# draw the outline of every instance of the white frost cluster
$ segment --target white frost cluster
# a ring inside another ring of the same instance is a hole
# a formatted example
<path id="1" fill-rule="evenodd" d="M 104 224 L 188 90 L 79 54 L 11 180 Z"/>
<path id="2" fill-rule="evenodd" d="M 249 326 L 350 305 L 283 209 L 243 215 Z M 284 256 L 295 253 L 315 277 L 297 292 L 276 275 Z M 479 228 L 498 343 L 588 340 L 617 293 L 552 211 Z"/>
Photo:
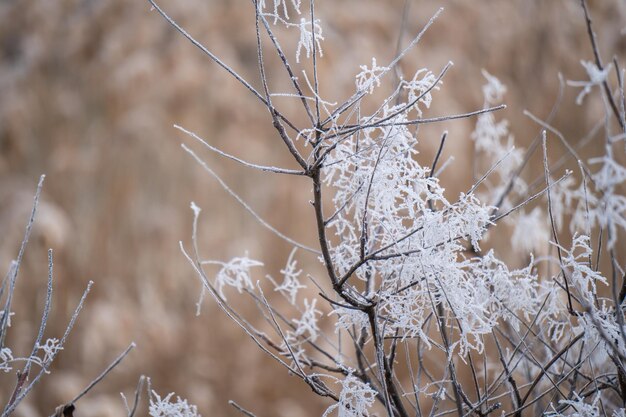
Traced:
<path id="1" fill-rule="evenodd" d="M 280 18 L 287 20 L 289 19 L 288 9 L 288 5 L 286 0 L 273 0 L 273 16 L 276 22 Z M 297 14 L 301 14 L 300 8 L 301 6 L 301 0 L 291 0 L 291 5 L 297 13 Z M 258 7 L 260 12 L 264 12 L 266 5 L 265 0 L 259 0 Z M 282 10 L 282 16 L 279 15 Z"/>
<path id="2" fill-rule="evenodd" d="M 296 298 L 299 290 L 307 287 L 301 284 L 299 280 L 302 270 L 297 268 L 297 261 L 293 259 L 297 248 L 294 248 L 290 254 L 285 267 L 279 271 L 283 276 L 283 282 L 279 285 L 275 285 L 275 290 L 286 296 L 292 305 L 296 305 Z"/>
<path id="3" fill-rule="evenodd" d="M 562 400 L 558 403 L 565 405 L 569 405 L 573 411 L 566 414 L 567 416 L 572 417 L 600 417 L 600 411 L 599 402 L 600 396 L 598 395 L 595 396 L 591 403 L 586 403 L 576 392 L 574 395 L 575 399 L 571 400 Z M 565 415 L 558 413 L 553 416 L 565 416 Z"/>
<path id="4" fill-rule="evenodd" d="M 511 237 L 511 245 L 521 253 L 530 253 L 545 247 L 550 239 L 551 235 L 546 218 L 546 214 L 544 210 L 539 207 L 534 207 L 528 214 L 527 210 L 521 209 L 516 213 L 511 216 L 511 223 L 513 227 L 513 233 Z"/>
<path id="5" fill-rule="evenodd" d="M 483 351 L 482 336 L 490 333 L 500 320 L 505 319 L 518 326 L 518 317 L 530 318 L 539 305 L 537 279 L 529 267 L 522 270 L 510 270 L 490 252 L 481 258 L 464 259 L 467 241 L 477 250 L 491 218 L 492 207 L 484 205 L 473 193 L 461 193 L 456 201 L 448 201 L 438 180 L 430 175 L 429 169 L 422 166 L 416 160 L 417 139 L 404 124 L 407 114 L 396 110 L 404 104 L 383 109 L 380 119 L 389 122 L 362 131 L 339 142 L 327 160 L 324 181 L 335 189 L 334 204 L 338 213 L 330 225 L 336 236 L 330 249 L 334 264 L 342 274 L 369 256 L 374 257 L 353 273 L 355 277 L 368 283 L 378 299 L 380 316 L 385 318 L 384 329 L 390 335 L 397 333 L 400 337 L 419 337 L 428 345 L 429 337 L 423 329 L 435 303 L 441 303 L 454 317 L 461 334 L 453 345 L 462 355 L 469 349 Z M 361 312 L 339 307 L 334 312 L 338 317 L 336 329 L 360 329 L 368 325 L 367 316 Z M 374 124 L 379 119 L 369 118 L 366 122 Z"/>
<path id="6" fill-rule="evenodd" d="M 626 231 L 626 196 L 618 192 L 617 188 L 626 182 L 626 168 L 617 162 L 613 157 L 611 148 L 607 147 L 605 156 L 597 158 L 593 158 L 589 160 L 589 164 L 601 164 L 600 169 L 593 176 L 595 188 L 599 191 L 600 196 L 595 199 L 596 205 L 592 211 L 592 220 L 596 221 L 601 227 L 608 228 L 609 234 L 608 246 L 612 248 L 616 242 L 619 228 Z"/>
<path id="7" fill-rule="evenodd" d="M 338 307 L 329 313 L 329 315 L 337 315 L 338 317 L 336 323 L 336 331 L 345 330 L 352 330 L 353 326 L 359 331 L 369 326 L 369 319 L 367 315 L 363 312 L 357 309 L 341 307 Z"/>
<path id="8" fill-rule="evenodd" d="M 376 391 L 372 389 L 369 385 L 363 382 L 351 374 L 350 374 L 340 381 L 342 388 L 339 397 L 339 401 L 335 404 L 331 405 L 325 412 L 322 417 L 326 417 L 331 415 L 337 410 L 337 417 L 368 417 L 370 409 L 374 403 L 376 395 Z"/>
<path id="9" fill-rule="evenodd" d="M 43 357 L 32 356 L 29 360 L 37 364 L 42 367 L 49 365 L 54 359 L 58 352 L 63 349 L 63 347 L 58 339 L 54 338 L 48 338 L 44 344 L 37 344 L 37 350 L 43 352 Z"/>
<path id="10" fill-rule="evenodd" d="M 187 400 L 179 398 L 177 395 L 175 403 L 172 399 L 175 393 L 170 393 L 163 398 L 162 398 L 152 389 L 149 402 L 149 415 L 152 417 L 200 417 L 200 416 L 195 405 L 188 404 Z"/>
<path id="11" fill-rule="evenodd" d="M 428 335 L 424 333 L 423 326 L 431 311 L 434 301 L 441 301 L 452 313 L 461 331 L 457 341 L 453 343 L 452 348 L 459 347 L 459 355 L 464 355 L 469 349 L 481 352 L 484 348 L 482 336 L 491 333 L 500 320 L 506 320 L 515 328 L 519 328 L 519 318 L 528 319 L 538 310 L 538 295 L 537 277 L 531 273 L 530 267 L 520 270 L 511 270 L 490 251 L 481 258 L 473 258 L 459 262 L 449 258 L 445 259 L 431 258 L 428 265 L 415 271 L 416 276 L 423 277 L 416 284 L 401 292 L 394 291 L 383 297 L 381 309 L 390 320 L 390 331 L 397 329 L 402 331 L 404 336 L 418 336 L 428 344 Z M 409 286 L 403 280 L 400 285 Z"/>
<path id="12" fill-rule="evenodd" d="M 603 70 L 600 70 L 595 63 L 588 61 L 581 60 L 581 64 L 585 69 L 589 78 L 589 81 L 567 81 L 568 85 L 576 87 L 581 87 L 583 88 L 577 97 L 576 104 L 581 105 L 585 96 L 590 93 L 593 86 L 600 86 L 604 82 L 605 82 L 611 68 L 611 65 L 607 65 Z"/>
<path id="13" fill-rule="evenodd" d="M 608 286 L 609 282 L 602 274 L 594 269 L 590 264 L 593 254 L 590 244 L 590 238 L 585 235 L 574 235 L 570 249 L 560 247 L 562 261 L 561 265 L 568 283 L 568 287 L 571 295 L 582 308 L 580 314 L 573 319 L 567 309 L 567 296 L 563 283 L 552 286 L 547 283 L 543 283 L 538 297 L 546 302 L 539 315 L 538 322 L 554 343 L 568 338 L 563 335 L 582 334 L 583 340 L 583 352 L 597 369 L 603 369 L 614 355 L 626 356 L 626 348 L 622 335 L 626 329 L 621 327 L 615 314 L 613 300 L 601 297 L 598 284 Z"/>
<path id="14" fill-rule="evenodd" d="M 314 51 L 323 57 L 323 52 L 321 46 L 321 42 L 324 38 L 320 20 L 316 19 L 313 21 L 301 17 L 299 23 L 292 23 L 288 12 L 289 8 L 288 2 L 298 15 L 302 15 L 301 8 L 301 0 L 273 0 L 273 10 L 269 13 L 265 11 L 267 7 L 265 0 L 259 0 L 258 7 L 259 13 L 272 19 L 274 26 L 279 22 L 288 28 L 298 28 L 300 35 L 296 50 L 296 62 L 300 62 L 301 51 L 304 50 L 308 59 Z"/>
<path id="15" fill-rule="evenodd" d="M 432 100 L 432 90 L 439 90 L 439 85 L 443 82 L 437 81 L 437 77 L 429 70 L 424 68 L 416 72 L 412 80 L 403 82 L 403 88 L 408 91 L 408 103 L 416 103 L 413 107 L 417 112 L 418 116 L 422 117 L 422 112 L 417 102 L 424 104 L 425 108 L 430 108 Z"/>
<path id="16" fill-rule="evenodd" d="M 372 64 L 370 69 L 365 65 L 360 65 L 361 72 L 357 74 L 355 78 L 355 82 L 357 90 L 366 92 L 372 94 L 375 87 L 379 87 L 381 84 L 380 77 L 390 69 L 387 67 L 379 67 L 377 64 L 376 58 L 372 58 Z"/>
<path id="17" fill-rule="evenodd" d="M 12 370 L 12 363 L 16 361 L 25 361 L 38 366 L 45 370 L 46 374 L 50 372 L 47 369 L 54 359 L 60 350 L 64 350 L 58 339 L 54 338 L 48 338 L 44 344 L 38 344 L 35 351 L 43 353 L 42 357 L 34 355 L 27 358 L 14 357 L 11 349 L 7 346 L 0 348 L 0 371 L 8 372 Z"/>
<path id="18" fill-rule="evenodd" d="M 36 349 L 43 351 L 44 355 L 42 362 L 48 362 L 52 360 L 60 350 L 64 349 L 60 344 L 59 340 L 55 338 L 49 338 L 43 345 L 39 344 Z"/>
<path id="19" fill-rule="evenodd" d="M 487 103 L 498 103 L 502 101 L 507 90 L 505 85 L 496 77 L 492 75 L 483 69 L 482 74 L 488 82 L 482 87 L 484 98 Z"/>
<path id="20" fill-rule="evenodd" d="M 283 335 L 284 339 L 280 348 L 283 355 L 291 358 L 294 363 L 306 362 L 306 355 L 305 346 L 308 342 L 312 342 L 316 341 L 320 334 L 320 330 L 318 326 L 318 320 L 322 313 L 316 307 L 317 299 L 313 299 L 310 303 L 308 299 L 304 299 L 304 309 L 299 319 L 291 319 L 294 325 L 293 329 L 285 331 Z"/>
<path id="21" fill-rule="evenodd" d="M 240 293 L 245 289 L 254 290 L 254 285 L 250 273 L 250 268 L 263 266 L 263 263 L 244 256 L 245 257 L 236 257 L 227 262 L 206 261 L 203 263 L 215 263 L 223 265 L 216 276 L 216 285 L 219 293 L 222 298 L 226 299 L 224 291 L 224 287 L 233 287 Z"/>
<path id="22" fill-rule="evenodd" d="M 11 362 L 14 360 L 12 352 L 10 348 L 6 347 L 2 347 L 0 350 L 0 371 L 9 372 L 12 370 Z"/>
<path id="23" fill-rule="evenodd" d="M 586 353 L 590 355 L 590 359 L 597 368 L 603 369 L 611 360 L 610 358 L 618 354 L 623 357 L 626 353 L 626 349 L 622 335 L 626 332 L 626 326 L 621 327 L 613 313 L 612 301 L 603 299 L 598 307 L 594 307 L 590 311 L 583 314 L 578 321 L 578 326 L 574 329 L 578 332 L 583 332 L 583 338 L 586 348 Z M 597 346 L 600 348 L 592 349 Z"/>
<path id="24" fill-rule="evenodd" d="M 573 239 L 572 248 L 569 250 L 562 248 L 564 255 L 562 258 L 562 267 L 566 269 L 569 281 L 574 284 L 583 302 L 591 302 L 597 293 L 597 288 L 596 284 L 599 282 L 608 285 L 608 281 L 599 272 L 594 270 L 589 264 L 593 251 L 590 246 L 590 238 L 585 235 L 575 235 Z"/>
<path id="25" fill-rule="evenodd" d="M 574 393 L 574 399 L 570 400 L 560 400 L 558 404 L 569 406 L 565 413 L 556 412 L 556 411 L 547 413 L 546 416 L 551 417 L 594 417 L 607 416 L 606 411 L 606 406 L 602 407 L 600 403 L 601 398 L 599 394 L 595 395 L 591 402 L 585 402 L 585 399 L 580 397 L 577 393 Z M 626 409 L 622 408 L 612 410 L 611 417 L 626 417 Z"/>
<path id="26" fill-rule="evenodd" d="M 293 322 L 297 325 L 294 335 L 297 337 L 306 336 L 308 340 L 315 341 L 319 335 L 318 318 L 322 313 L 316 308 L 317 299 L 313 299 L 311 302 L 304 300 L 305 309 L 300 319 L 294 319 Z"/>
<path id="27" fill-rule="evenodd" d="M 296 61 L 300 63 L 300 58 L 301 50 L 304 49 L 306 53 L 307 58 L 309 58 L 314 50 L 323 56 L 323 52 L 321 46 L 321 42 L 324 38 L 322 32 L 322 28 L 320 24 L 320 20 L 316 18 L 313 22 L 302 17 L 298 26 L 300 31 L 300 38 L 297 46 L 296 55 Z"/>

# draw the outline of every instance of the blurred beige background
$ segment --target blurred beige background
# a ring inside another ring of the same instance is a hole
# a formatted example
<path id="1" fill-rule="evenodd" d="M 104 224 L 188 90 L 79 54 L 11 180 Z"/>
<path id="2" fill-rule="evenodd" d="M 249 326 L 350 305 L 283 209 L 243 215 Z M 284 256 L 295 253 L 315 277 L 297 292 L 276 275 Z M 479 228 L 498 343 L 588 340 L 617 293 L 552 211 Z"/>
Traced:
<path id="1" fill-rule="evenodd" d="M 38 325 L 45 289 L 47 247 L 55 250 L 55 285 L 53 317 L 47 336 L 60 336 L 88 280 L 96 282 L 75 330 L 55 366 L 16 414 L 24 416 L 49 416 L 55 407 L 71 398 L 133 340 L 138 346 L 119 368 L 77 405 L 79 416 L 125 415 L 119 391 L 131 395 L 140 374 L 149 375 L 159 393 L 175 392 L 197 405 L 204 416 L 238 415 L 226 402 L 230 398 L 263 416 L 319 416 L 328 404 L 261 354 L 209 299 L 200 317 L 194 317 L 199 283 L 178 249 L 178 240 L 190 241 L 192 200 L 203 208 L 200 239 L 204 257 L 223 260 L 245 253 L 266 263 L 264 272 L 276 276 L 289 255 L 290 247 L 262 228 L 180 148 L 180 142 L 191 144 L 270 224 L 303 242 L 315 246 L 309 183 L 303 178 L 286 178 L 253 172 L 205 152 L 171 126 L 175 123 L 194 131 L 227 152 L 256 163 L 295 167 L 271 127 L 268 114 L 255 99 L 178 34 L 144 1 L 105 0 L 7 1 L 0 2 L 0 269 L 4 272 L 17 252 L 39 174 L 47 175 L 37 222 L 20 275 L 14 321 L 8 338 L 16 354 L 26 355 Z M 522 113 L 525 108 L 545 119 L 557 95 L 559 70 L 567 79 L 585 79 L 579 60 L 592 57 L 578 0 L 411 1 L 403 41 L 405 45 L 441 5 L 447 10 L 402 65 L 407 77 L 422 66 L 438 73 L 448 60 L 455 62 L 426 117 L 481 109 L 482 67 L 508 85 L 507 109 L 498 115 L 509 119 L 518 143 L 524 147 L 539 131 Z M 394 58 L 404 0 L 317 1 L 325 37 L 320 73 L 322 94 L 333 102 L 351 95 L 359 64 L 369 64 L 373 56 L 382 64 Z M 159 4 L 200 41 L 258 86 L 252 8 L 247 0 L 169 0 Z M 452 194 L 468 188 L 474 119 L 423 128 L 420 139 L 425 164 L 431 161 L 443 129 L 451 131 L 445 156 L 456 154 L 456 165 L 442 178 Z M 590 6 L 604 59 L 626 52 L 626 5 L 620 1 L 591 1 Z M 573 103 L 578 91 L 568 87 L 555 124 L 575 143 L 598 117 L 593 105 L 580 108 Z M 324 277 L 316 259 L 301 252 L 298 260 L 308 273 Z M 0 401 L 5 403 L 16 376 L 0 374 Z M 287 88 L 281 69 L 273 64 L 267 70 L 274 85 Z M 293 60 L 296 40 L 282 42 Z"/>

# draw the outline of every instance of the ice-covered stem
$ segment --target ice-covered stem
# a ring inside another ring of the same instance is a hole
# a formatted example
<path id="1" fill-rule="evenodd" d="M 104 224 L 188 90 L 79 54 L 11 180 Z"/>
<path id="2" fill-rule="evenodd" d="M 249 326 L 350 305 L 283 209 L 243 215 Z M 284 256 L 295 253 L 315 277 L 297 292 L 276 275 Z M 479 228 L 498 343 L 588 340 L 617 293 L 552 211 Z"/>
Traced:
<path id="1" fill-rule="evenodd" d="M 15 402 L 30 374 L 30 370 L 32 363 L 31 358 L 35 357 L 36 352 L 40 347 L 40 343 L 43 337 L 44 332 L 47 325 L 50 308 L 51 307 L 53 276 L 53 262 L 52 249 L 49 249 L 48 254 L 48 279 L 45 303 L 39 330 L 30 355 L 22 371 L 18 371 L 18 376 L 16 386 L 8 404 L 11 405 Z"/>
<path id="2" fill-rule="evenodd" d="M 7 327 L 11 311 L 11 307 L 15 285 L 22 260 L 33 226 L 42 189 L 45 176 L 41 174 L 37 187 L 30 216 L 28 221 L 23 239 L 16 260 L 12 262 L 7 276 L 2 284 L 2 288 L 0 288 L 0 299 L 3 294 L 6 285 L 8 285 L 8 292 L 2 316 L 0 318 L 0 349 L 5 347 L 4 340 L 5 342 Z"/>
<path id="3" fill-rule="evenodd" d="M 337 278 L 330 253 L 326 233 L 326 228 L 322 204 L 322 186 L 319 167 L 310 172 L 313 183 L 313 204 L 315 212 L 318 238 L 322 255 L 327 272 L 334 289 L 339 290 Z"/>
<path id="4" fill-rule="evenodd" d="M 448 131 L 444 131 L 442 135 L 438 149 L 433 160 L 429 174 L 429 178 L 432 178 L 436 170 L 437 165 L 444 148 L 445 142 L 448 135 Z M 432 199 L 429 199 L 427 203 L 430 210 L 434 212 L 434 204 Z M 430 183 L 428 186 L 428 191 L 432 193 L 432 186 Z"/>
<path id="5" fill-rule="evenodd" d="M 513 406 L 517 408 L 520 406 L 522 401 L 517 382 L 505 359 L 499 342 L 496 334 L 494 333 L 492 334 L 498 353 L 499 359 L 503 369 L 504 374 L 508 376 L 506 378 L 511 388 L 510 391 Z M 521 411 L 515 411 L 514 417 L 522 417 Z"/>
<path id="6" fill-rule="evenodd" d="M 616 56 L 614 56 L 612 61 L 614 69 L 615 69 L 616 75 L 618 82 L 620 102 L 620 117 L 623 125 L 626 126 L 626 97 L 624 89 L 624 73 L 620 66 Z"/>
<path id="7" fill-rule="evenodd" d="M 23 257 L 33 226 L 45 175 L 41 175 L 37 187 L 35 194 L 32 208 L 23 239 L 16 260 L 12 262 L 7 275 L 0 289 L 0 299 L 3 294 L 6 285 L 8 285 L 8 292 L 2 316 L 0 318 L 0 349 L 4 349 L 8 323 L 11 312 L 11 306 L 17 278 L 19 270 Z M 23 371 L 18 371 L 16 385 L 10 398 L 2 414 L 4 416 L 7 409 L 11 409 L 19 402 L 18 398 L 29 376 L 30 361 L 27 362 Z M 47 298 L 39 333 L 37 339 L 39 340 L 47 321 L 47 317 L 49 309 L 51 290 L 50 286 L 51 278 L 49 273 L 49 281 Z M 34 343 L 33 351 L 37 349 L 37 343 Z M 51 272 L 51 259 L 50 261 L 50 274 Z"/>

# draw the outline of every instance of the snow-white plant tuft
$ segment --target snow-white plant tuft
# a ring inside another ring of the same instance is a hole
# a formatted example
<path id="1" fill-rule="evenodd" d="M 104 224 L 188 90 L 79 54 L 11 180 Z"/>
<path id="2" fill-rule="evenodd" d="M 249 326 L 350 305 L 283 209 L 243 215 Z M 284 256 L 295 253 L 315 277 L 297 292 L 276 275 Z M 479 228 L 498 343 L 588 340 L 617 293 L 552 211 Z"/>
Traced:
<path id="1" fill-rule="evenodd" d="M 240 294 L 246 289 L 250 290 L 254 289 L 254 284 L 251 275 L 251 268 L 263 266 L 263 263 L 249 258 L 247 254 L 242 257 L 236 257 L 227 262 L 214 261 L 210 260 L 202 262 L 203 265 L 216 264 L 221 266 L 215 280 L 217 289 L 221 297 L 226 299 L 226 295 L 224 291 L 225 286 L 235 288 Z"/>
<path id="2" fill-rule="evenodd" d="M 302 269 L 297 269 L 297 262 L 294 258 L 297 248 L 294 248 L 290 254 L 285 267 L 279 272 L 283 275 L 283 280 L 281 284 L 275 284 L 275 291 L 280 292 L 287 297 L 292 306 L 296 304 L 296 298 L 300 289 L 306 288 L 306 286 L 301 284 L 299 278 L 302 273 Z"/>
<path id="3" fill-rule="evenodd" d="M 377 392 L 368 385 L 349 373 L 344 379 L 339 381 L 341 385 L 341 389 L 338 402 L 330 406 L 322 416 L 325 417 L 332 415 L 337 410 L 336 417 L 366 417 L 370 415 L 369 410 L 374 403 Z"/>
<path id="4" fill-rule="evenodd" d="M 9 372 L 12 370 L 11 364 L 14 360 L 12 352 L 10 348 L 6 347 L 2 347 L 0 350 L 0 371 Z"/>
<path id="5" fill-rule="evenodd" d="M 171 393 L 162 398 L 156 391 L 152 390 L 150 393 L 149 406 L 148 412 L 151 417 L 198 417 L 202 416 L 198 412 L 197 407 L 186 402 L 188 401 L 177 396 L 174 402 L 173 398 L 175 394 Z"/>
<path id="6" fill-rule="evenodd" d="M 322 34 L 322 28 L 319 19 L 312 20 L 308 20 L 302 17 L 298 26 L 300 33 L 300 37 L 296 51 L 296 60 L 299 64 L 302 49 L 304 49 L 306 53 L 306 57 L 310 58 L 312 53 L 315 51 L 321 56 L 323 56 L 323 52 L 321 46 L 321 41 L 325 39 Z"/>
<path id="7" fill-rule="evenodd" d="M 432 100 L 432 90 L 439 90 L 441 82 L 430 70 L 423 68 L 416 71 L 416 72 L 411 80 L 404 83 L 403 87 L 408 93 L 408 103 L 416 103 L 414 108 L 420 118 L 422 115 L 422 111 L 417 104 L 422 103 L 427 109 L 430 108 Z"/>
<path id="8" fill-rule="evenodd" d="M 273 0 L 273 16 L 278 20 L 281 11 L 283 20 L 289 20 L 288 6 L 288 2 L 285 0 Z M 291 5 L 297 13 L 297 14 L 301 14 L 300 8 L 301 6 L 301 0 L 291 0 Z M 263 12 L 266 6 L 265 4 L 265 0 L 258 0 L 258 6 L 260 11 Z"/>
<path id="9" fill-rule="evenodd" d="M 318 337 L 319 333 L 318 322 L 318 317 L 322 313 L 316 309 L 316 305 L 317 299 L 313 299 L 310 303 L 306 298 L 304 301 L 304 311 L 300 319 L 294 319 L 292 320 L 296 326 L 296 328 L 293 334 L 295 338 L 304 337 L 314 342 Z"/>
<path id="10" fill-rule="evenodd" d="M 376 58 L 372 58 L 372 63 L 371 67 L 367 67 L 367 65 L 360 65 L 361 72 L 356 75 L 355 79 L 355 83 L 358 90 L 366 92 L 371 95 L 376 87 L 380 87 L 381 83 L 380 79 L 383 74 L 388 71 L 388 67 L 379 67 L 377 64 Z"/>

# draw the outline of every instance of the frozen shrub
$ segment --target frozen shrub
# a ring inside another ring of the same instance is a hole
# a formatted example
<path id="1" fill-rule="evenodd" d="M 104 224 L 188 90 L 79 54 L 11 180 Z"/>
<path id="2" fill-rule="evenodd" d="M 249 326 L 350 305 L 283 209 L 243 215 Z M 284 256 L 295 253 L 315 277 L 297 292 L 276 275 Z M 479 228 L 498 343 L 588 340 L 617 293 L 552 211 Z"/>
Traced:
<path id="1" fill-rule="evenodd" d="M 312 188 L 311 206 L 320 247 L 310 248 L 283 234 L 257 215 L 188 145 L 182 147 L 262 224 L 294 246 L 282 271 L 283 279 L 255 277 L 254 267 L 263 264 L 244 255 L 225 262 L 207 261 L 200 254 L 197 243 L 199 208 L 192 203 L 194 218 L 191 251 L 181 242 L 182 251 L 199 276 L 204 291 L 268 354 L 318 394 L 333 400 L 323 416 L 412 415 L 487 415 L 501 408 L 505 414 L 599 415 L 601 408 L 623 416 L 626 400 L 625 341 L 622 302 L 626 295 L 618 241 L 626 226 L 626 198 L 622 194 L 626 170 L 620 163 L 626 129 L 622 75 L 616 63 L 603 67 L 592 36 L 596 63 L 583 63 L 590 80 L 568 84 L 583 88 L 577 101 L 597 92 L 605 103 L 604 153 L 586 161 L 558 130 L 538 117 L 528 114 L 543 130 L 526 150 L 516 146 L 506 120 L 497 115 L 505 98 L 506 86 L 485 70 L 484 107 L 461 114 L 425 117 L 451 63 L 438 73 L 421 67 L 405 78 L 398 64 L 440 15 L 441 9 L 394 59 L 381 65 L 376 57 L 355 76 L 356 92 L 341 103 L 332 103 L 321 95 L 317 61 L 322 57 L 323 25 L 312 0 L 307 11 L 300 1 L 251 2 L 256 21 L 257 54 L 260 83 L 259 90 L 176 24 L 153 0 L 149 1 L 166 20 L 250 91 L 268 111 L 278 138 L 293 157 L 298 169 L 256 165 L 223 152 L 184 128 L 179 128 L 208 149 L 245 166 L 277 174 L 308 177 Z M 419 161 L 420 125 L 477 117 L 473 138 L 479 175 L 470 188 L 454 196 L 447 195 L 438 174 L 446 167 L 439 160 L 447 135 L 443 133 L 436 158 L 428 166 Z M 274 95 L 265 72 L 266 41 L 281 60 L 294 92 L 280 95 L 298 104 L 307 123 L 302 127 L 287 117 L 273 102 Z M 298 256 L 314 253 L 326 272 L 323 282 L 310 279 L 320 292 L 313 298 L 296 266 L 295 248 L 300 248 Z M 229 295 L 233 290 L 252 299 L 274 333 L 268 336 L 234 308 Z M 486 236 L 488 230 L 501 228 L 503 222 L 512 226 L 511 244 L 520 258 L 516 265 L 508 264 Z M 581 177 L 550 161 L 555 137 L 580 167 Z M 299 39 L 295 51 L 283 51 L 273 25 L 283 25 Z M 524 169 L 539 148 L 543 174 L 531 183 Z M 375 106 L 365 106 L 391 77 L 392 70 L 397 76 L 390 94 Z M 267 300 L 263 287 L 286 298 L 288 311 Z M 598 250 L 611 260 L 611 279 L 598 266 Z M 573 237 L 558 233 L 569 217 Z M 617 70 L 617 84 L 609 85 L 610 69 Z M 322 320 L 333 322 L 331 333 L 318 323 Z M 292 56 L 298 64 L 305 54 L 308 62 L 292 67 Z M 586 19 L 590 35 L 593 31 L 590 19 Z"/>

